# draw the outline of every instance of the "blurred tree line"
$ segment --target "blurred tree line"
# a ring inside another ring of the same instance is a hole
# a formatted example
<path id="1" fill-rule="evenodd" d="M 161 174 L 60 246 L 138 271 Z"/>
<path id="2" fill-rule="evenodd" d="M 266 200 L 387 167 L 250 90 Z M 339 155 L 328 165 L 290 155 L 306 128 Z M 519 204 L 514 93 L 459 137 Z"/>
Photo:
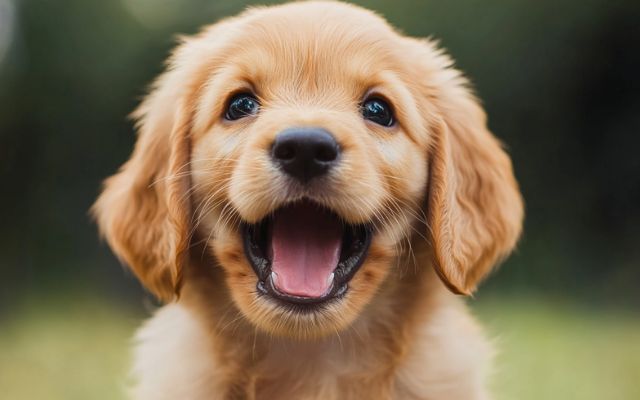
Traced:
<path id="1" fill-rule="evenodd" d="M 486 285 L 487 292 L 578 296 L 593 302 L 640 303 L 640 219 L 640 2 L 635 0 L 541 0 L 537 1 L 475 0 L 424 1 L 408 0 L 380 1 L 356 1 L 379 12 L 408 35 L 437 37 L 457 61 L 457 65 L 470 76 L 489 113 L 491 130 L 508 145 L 527 205 L 526 229 L 518 251 Z M 127 114 L 135 107 L 152 78 L 159 72 L 177 33 L 195 33 L 200 26 L 241 10 L 250 2 L 203 0 L 0 0 L 0 253 L 0 306 L 16 296 L 36 296 L 45 291 L 78 290 L 109 292 L 112 297 L 140 293 L 134 279 L 126 279 L 106 245 L 101 244 L 86 212 L 99 191 L 101 181 L 127 159 L 135 139 Z"/>

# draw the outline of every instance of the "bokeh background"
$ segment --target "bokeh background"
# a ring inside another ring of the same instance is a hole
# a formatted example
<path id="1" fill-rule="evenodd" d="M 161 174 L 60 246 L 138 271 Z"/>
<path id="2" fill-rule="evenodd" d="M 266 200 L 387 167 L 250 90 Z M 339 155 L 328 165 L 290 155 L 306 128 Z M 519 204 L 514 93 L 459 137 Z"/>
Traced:
<path id="1" fill-rule="evenodd" d="M 493 384 L 498 399 L 640 399 L 640 0 L 522 0 L 372 1 L 355 2 L 378 11 L 409 35 L 438 37 L 473 82 L 489 113 L 491 130 L 507 144 L 527 203 L 526 231 L 517 251 L 483 287 L 470 304 L 500 348 Z M 251 2 L 203 0 L 0 0 L 0 399 L 116 399 L 124 397 L 129 339 L 136 325 L 155 305 L 100 241 L 86 212 L 99 191 L 100 181 L 127 159 L 135 139 L 128 113 L 137 105 L 151 79 L 162 70 L 162 64 L 178 33 L 195 33 L 201 25 L 240 11 Z"/>

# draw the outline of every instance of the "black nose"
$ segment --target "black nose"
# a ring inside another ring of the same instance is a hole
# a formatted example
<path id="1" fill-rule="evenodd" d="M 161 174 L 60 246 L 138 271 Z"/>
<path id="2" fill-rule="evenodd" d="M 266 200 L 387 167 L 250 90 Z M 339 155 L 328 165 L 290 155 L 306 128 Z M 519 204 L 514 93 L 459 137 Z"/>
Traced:
<path id="1" fill-rule="evenodd" d="M 305 127 L 303 128 L 290 128 L 283 131 L 276 136 L 271 152 L 272 159 L 287 173 L 304 184 L 313 178 L 325 174 L 336 162 L 340 152 L 338 144 L 332 135 L 324 129 L 315 127 Z"/>

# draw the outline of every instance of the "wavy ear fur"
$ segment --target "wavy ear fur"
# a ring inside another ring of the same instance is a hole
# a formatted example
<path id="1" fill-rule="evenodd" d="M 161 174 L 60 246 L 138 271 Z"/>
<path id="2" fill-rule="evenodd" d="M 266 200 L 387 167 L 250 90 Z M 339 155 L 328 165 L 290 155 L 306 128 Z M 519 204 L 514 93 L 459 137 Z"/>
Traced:
<path id="1" fill-rule="evenodd" d="M 92 212 L 104 236 L 117 256 L 130 267 L 143 284 L 160 299 L 168 301 L 178 295 L 183 268 L 188 257 L 190 216 L 190 202 L 188 197 L 190 148 L 188 137 L 190 120 L 184 107 L 178 103 L 181 97 L 176 85 L 170 85 L 171 71 L 159 79 L 151 93 L 133 115 L 138 121 L 139 136 L 131 158 L 122 166 L 119 172 L 106 180 L 103 191 L 92 208 Z"/>
<path id="2" fill-rule="evenodd" d="M 99 226 L 102 234 L 118 257 L 128 265 L 147 288 L 162 300 L 168 301 L 174 299 L 179 293 L 183 270 L 188 261 L 192 211 L 189 190 L 191 186 L 190 175 L 190 137 L 199 93 L 207 76 L 211 74 L 220 59 L 216 55 L 223 46 L 226 36 L 232 33 L 237 19 L 231 18 L 212 25 L 192 37 L 182 37 L 169 60 L 167 71 L 156 80 L 150 93 L 132 115 L 137 121 L 138 139 L 131 158 L 122 166 L 119 172 L 105 181 L 104 188 L 91 211 Z"/>
<path id="3" fill-rule="evenodd" d="M 419 60 L 428 80 L 421 83 L 421 92 L 426 96 L 424 100 L 434 105 L 435 109 L 430 118 L 429 175 L 427 199 L 429 234 L 434 255 L 436 270 L 443 281 L 453 292 L 467 295 L 473 292 L 482 278 L 486 276 L 493 266 L 513 249 L 521 232 L 523 216 L 523 203 L 509 157 L 487 127 L 485 113 L 468 88 L 468 82 L 457 70 L 453 69 L 451 60 L 430 42 L 415 41 L 419 48 Z"/>

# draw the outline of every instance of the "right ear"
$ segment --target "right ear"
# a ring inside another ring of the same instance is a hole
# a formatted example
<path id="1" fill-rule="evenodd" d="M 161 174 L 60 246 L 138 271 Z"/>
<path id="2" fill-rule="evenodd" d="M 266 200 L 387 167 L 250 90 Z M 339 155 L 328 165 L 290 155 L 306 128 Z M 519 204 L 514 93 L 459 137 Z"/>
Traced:
<path id="1" fill-rule="evenodd" d="M 166 302 L 178 296 L 184 265 L 188 257 L 190 221 L 190 203 L 188 192 L 190 185 L 189 163 L 190 147 L 188 136 L 190 125 L 190 118 L 180 100 L 179 87 L 169 72 L 158 80 L 151 93 L 133 114 L 137 121 L 138 139 L 131 157 L 118 172 L 105 181 L 103 191 L 93 206 L 91 211 L 99 226 L 101 232 L 118 258 L 128 265 L 147 289 Z"/>
<path id="2" fill-rule="evenodd" d="M 415 80 L 425 102 L 432 105 L 433 111 L 426 116 L 431 127 L 428 152 L 429 164 L 429 177 L 426 199 L 428 226 L 428 236 L 433 252 L 435 269 L 445 285 L 454 293 L 470 295 L 494 266 L 512 251 L 520 235 L 523 217 L 523 202 L 509 157 L 487 126 L 485 112 L 468 87 L 469 83 L 460 72 L 453 68 L 451 59 L 431 41 L 410 40 L 414 53 L 414 68 L 421 73 Z"/>

